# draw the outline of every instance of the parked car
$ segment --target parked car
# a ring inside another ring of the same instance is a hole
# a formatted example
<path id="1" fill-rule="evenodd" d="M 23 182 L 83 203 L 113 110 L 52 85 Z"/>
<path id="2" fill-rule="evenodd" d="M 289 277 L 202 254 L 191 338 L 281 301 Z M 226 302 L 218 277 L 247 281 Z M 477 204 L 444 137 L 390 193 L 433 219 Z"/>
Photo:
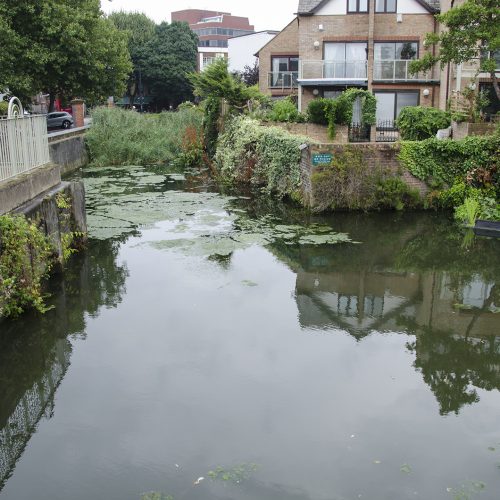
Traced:
<path id="1" fill-rule="evenodd" d="M 53 112 L 47 114 L 47 128 L 60 128 L 67 129 L 71 127 L 74 123 L 73 118 L 69 113 L 65 112 Z"/>

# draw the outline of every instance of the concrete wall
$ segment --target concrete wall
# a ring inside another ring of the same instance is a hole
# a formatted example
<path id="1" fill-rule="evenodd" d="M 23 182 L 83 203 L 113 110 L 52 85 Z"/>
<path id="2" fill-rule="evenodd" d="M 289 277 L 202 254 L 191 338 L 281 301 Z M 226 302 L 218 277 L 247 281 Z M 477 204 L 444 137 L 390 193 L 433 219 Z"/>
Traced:
<path id="1" fill-rule="evenodd" d="M 49 152 L 51 160 L 54 164 L 59 165 L 62 175 L 70 172 L 82 167 L 88 163 L 88 156 L 84 141 L 84 135 L 89 126 L 66 131 L 54 133 L 49 135 Z"/>
<path id="2" fill-rule="evenodd" d="M 55 250 L 56 254 L 61 262 L 63 253 L 62 244 L 62 235 L 72 232 L 87 233 L 87 228 L 85 202 L 85 194 L 84 187 L 82 182 L 62 182 L 53 188 L 41 194 L 30 201 L 17 208 L 13 213 L 22 214 L 32 220 L 37 221 L 44 232 L 50 239 Z M 69 208 L 61 208 L 58 204 L 58 196 L 63 195 L 69 202 Z"/>

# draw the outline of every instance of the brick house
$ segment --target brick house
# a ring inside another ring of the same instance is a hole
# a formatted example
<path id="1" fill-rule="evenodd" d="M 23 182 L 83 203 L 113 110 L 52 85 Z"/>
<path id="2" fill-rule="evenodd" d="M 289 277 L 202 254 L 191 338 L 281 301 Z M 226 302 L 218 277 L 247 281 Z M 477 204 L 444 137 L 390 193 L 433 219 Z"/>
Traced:
<path id="1" fill-rule="evenodd" d="M 190 9 L 172 12 L 171 17 L 172 21 L 179 21 L 188 23 L 192 31 L 196 33 L 199 37 L 198 58 L 198 71 L 203 69 L 217 58 L 228 58 L 228 40 L 233 37 L 254 33 L 254 26 L 249 24 L 249 19 L 245 17 L 234 16 L 227 12 Z"/>
<path id="2" fill-rule="evenodd" d="M 410 75 L 408 67 L 411 60 L 421 57 L 427 50 L 423 43 L 426 34 L 438 29 L 434 16 L 439 10 L 439 0 L 300 0 L 296 18 L 278 35 L 259 51 L 261 73 L 260 80 L 260 91 L 275 97 L 297 94 L 300 111 L 305 111 L 309 102 L 316 97 L 334 97 L 347 88 L 354 87 L 369 89 L 378 97 L 377 124 L 393 124 L 403 106 L 420 105 L 440 107 L 440 69 L 435 69 L 425 74 Z M 360 111 L 355 109 L 354 120 Z"/>

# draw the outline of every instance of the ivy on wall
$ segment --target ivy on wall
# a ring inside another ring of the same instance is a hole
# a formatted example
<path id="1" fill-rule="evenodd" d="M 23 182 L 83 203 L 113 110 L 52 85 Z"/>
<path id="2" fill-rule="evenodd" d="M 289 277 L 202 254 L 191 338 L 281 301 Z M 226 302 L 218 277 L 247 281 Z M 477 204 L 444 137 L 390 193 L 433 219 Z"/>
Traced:
<path id="1" fill-rule="evenodd" d="M 401 148 L 398 158 L 406 169 L 416 177 L 427 183 L 430 187 L 442 187 L 446 185 L 451 186 L 457 178 L 467 179 L 470 184 L 482 187 L 486 184 L 491 184 L 494 188 L 499 189 L 500 159 L 500 135 L 493 136 L 469 137 L 459 141 L 441 140 L 433 138 L 421 141 L 403 141 L 399 144 Z"/>

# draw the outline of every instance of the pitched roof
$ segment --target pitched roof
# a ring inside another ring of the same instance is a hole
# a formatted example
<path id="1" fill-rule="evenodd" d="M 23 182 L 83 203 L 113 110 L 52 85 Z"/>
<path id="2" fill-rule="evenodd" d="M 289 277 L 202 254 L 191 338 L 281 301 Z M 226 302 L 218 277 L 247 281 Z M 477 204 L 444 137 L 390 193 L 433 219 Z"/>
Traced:
<path id="1" fill-rule="evenodd" d="M 328 0 L 299 0 L 299 4 L 297 14 L 302 15 L 311 15 Z M 440 10 L 440 0 L 416 0 L 431 12 L 436 12 Z"/>

